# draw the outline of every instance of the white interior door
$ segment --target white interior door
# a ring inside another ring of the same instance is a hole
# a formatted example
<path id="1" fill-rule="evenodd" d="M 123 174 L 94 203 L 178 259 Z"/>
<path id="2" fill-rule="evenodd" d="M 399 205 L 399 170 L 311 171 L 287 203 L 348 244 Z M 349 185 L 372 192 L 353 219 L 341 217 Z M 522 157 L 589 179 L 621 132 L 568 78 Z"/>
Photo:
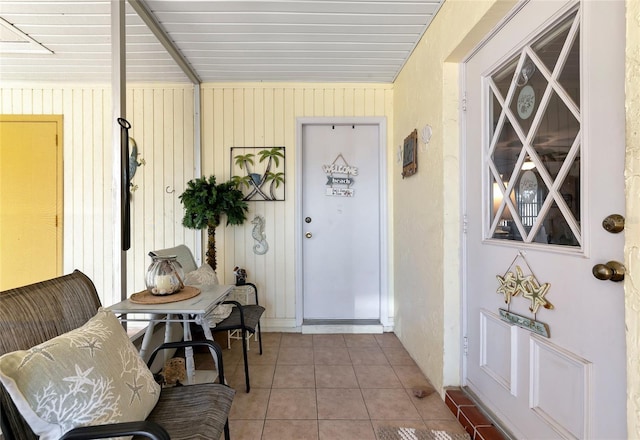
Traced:
<path id="1" fill-rule="evenodd" d="M 610 233 L 603 228 L 603 221 L 609 214 L 624 214 L 624 2 L 592 1 L 579 2 L 529 1 L 469 59 L 465 66 L 466 97 L 465 210 L 468 225 L 465 236 L 465 334 L 469 346 L 465 360 L 465 383 L 517 438 L 626 438 L 626 388 L 623 283 L 596 279 L 591 272 L 595 265 L 623 258 L 623 233 Z"/>
<path id="2" fill-rule="evenodd" d="M 303 294 L 303 320 L 380 320 L 380 220 L 379 129 L 378 125 L 307 124 L 302 126 L 302 223 L 301 227 Z"/>

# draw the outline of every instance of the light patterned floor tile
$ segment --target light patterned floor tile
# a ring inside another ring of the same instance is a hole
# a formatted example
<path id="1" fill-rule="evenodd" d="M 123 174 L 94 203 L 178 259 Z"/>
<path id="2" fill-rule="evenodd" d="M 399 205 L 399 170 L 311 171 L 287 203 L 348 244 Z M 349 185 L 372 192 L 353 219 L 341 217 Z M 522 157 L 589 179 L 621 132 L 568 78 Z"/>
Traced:
<path id="1" fill-rule="evenodd" d="M 353 367 L 350 365 L 319 365 L 315 364 L 316 388 L 357 388 L 359 385 Z"/>
<path id="2" fill-rule="evenodd" d="M 360 419 L 369 420 L 369 414 L 365 405 L 360 389 L 344 389 L 329 388 L 325 389 L 316 389 L 318 410 L 318 419 L 335 419 L 356 420 Z"/>
<path id="3" fill-rule="evenodd" d="M 362 389 L 363 397 L 371 419 L 383 420 L 394 419 L 421 419 L 420 415 L 416 409 L 408 395 L 404 389 Z"/>
<path id="4" fill-rule="evenodd" d="M 273 388 L 315 388 L 315 370 L 314 365 L 288 365 L 278 364 L 276 367 L 275 374 L 273 378 Z"/>
<path id="5" fill-rule="evenodd" d="M 269 401 L 266 418 L 269 419 L 298 419 L 302 420 L 307 419 L 317 419 L 316 389 L 272 389 Z"/>
<path id="6" fill-rule="evenodd" d="M 262 440 L 318 440 L 318 420 L 265 420 L 264 429 Z"/>
<path id="7" fill-rule="evenodd" d="M 319 440 L 375 440 L 375 435 L 370 421 L 335 420 L 319 420 Z"/>

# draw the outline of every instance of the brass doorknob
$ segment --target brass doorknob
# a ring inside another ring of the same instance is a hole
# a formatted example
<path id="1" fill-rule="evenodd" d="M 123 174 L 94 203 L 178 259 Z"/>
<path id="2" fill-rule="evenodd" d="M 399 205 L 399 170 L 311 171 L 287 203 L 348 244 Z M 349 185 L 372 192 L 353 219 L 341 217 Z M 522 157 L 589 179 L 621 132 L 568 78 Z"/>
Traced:
<path id="1" fill-rule="evenodd" d="M 608 216 L 603 220 L 602 225 L 605 230 L 611 233 L 618 233 L 624 230 L 625 222 L 625 218 L 621 215 L 617 214 L 613 214 Z"/>
<path id="2" fill-rule="evenodd" d="M 305 236 L 306 238 L 310 238 L 312 237 L 312 233 L 311 232 L 307 232 L 306 234 L 305 232 Z"/>
<path id="3" fill-rule="evenodd" d="M 610 261 L 605 264 L 598 264 L 593 267 L 592 272 L 594 276 L 598 279 L 603 280 L 608 280 L 612 281 L 617 282 L 624 280 L 625 272 L 625 268 L 623 264 L 619 262 L 615 261 Z"/>

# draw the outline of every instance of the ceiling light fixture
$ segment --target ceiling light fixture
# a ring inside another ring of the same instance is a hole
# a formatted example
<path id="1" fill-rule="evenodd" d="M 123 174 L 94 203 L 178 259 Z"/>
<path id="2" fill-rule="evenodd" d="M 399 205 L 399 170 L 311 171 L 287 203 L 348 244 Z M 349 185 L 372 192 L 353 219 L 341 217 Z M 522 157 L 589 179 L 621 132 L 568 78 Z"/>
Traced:
<path id="1" fill-rule="evenodd" d="M 523 164 L 521 168 L 523 170 L 531 170 L 535 168 L 536 168 L 536 166 L 534 162 L 529 158 L 527 158 Z"/>

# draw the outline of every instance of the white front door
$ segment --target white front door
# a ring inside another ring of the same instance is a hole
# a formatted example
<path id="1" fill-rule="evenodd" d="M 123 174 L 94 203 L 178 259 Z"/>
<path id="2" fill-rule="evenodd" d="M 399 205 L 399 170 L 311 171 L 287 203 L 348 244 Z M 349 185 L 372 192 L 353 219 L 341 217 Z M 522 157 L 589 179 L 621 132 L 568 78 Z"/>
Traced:
<path id="1" fill-rule="evenodd" d="M 623 283 L 596 279 L 591 268 L 613 260 L 623 261 L 623 234 L 605 231 L 602 221 L 611 214 L 624 214 L 624 1 L 528 1 L 465 64 L 466 121 L 465 144 L 465 335 L 468 348 L 464 361 L 464 382 L 517 438 L 547 439 L 558 438 L 626 438 L 626 385 Z M 613 273 L 599 266 L 605 276 Z"/>
<path id="2" fill-rule="evenodd" d="M 306 324 L 314 320 L 373 320 L 380 321 L 381 278 L 380 209 L 380 141 L 378 124 L 302 124 L 301 215 L 300 224 L 302 254 L 303 316 Z"/>

